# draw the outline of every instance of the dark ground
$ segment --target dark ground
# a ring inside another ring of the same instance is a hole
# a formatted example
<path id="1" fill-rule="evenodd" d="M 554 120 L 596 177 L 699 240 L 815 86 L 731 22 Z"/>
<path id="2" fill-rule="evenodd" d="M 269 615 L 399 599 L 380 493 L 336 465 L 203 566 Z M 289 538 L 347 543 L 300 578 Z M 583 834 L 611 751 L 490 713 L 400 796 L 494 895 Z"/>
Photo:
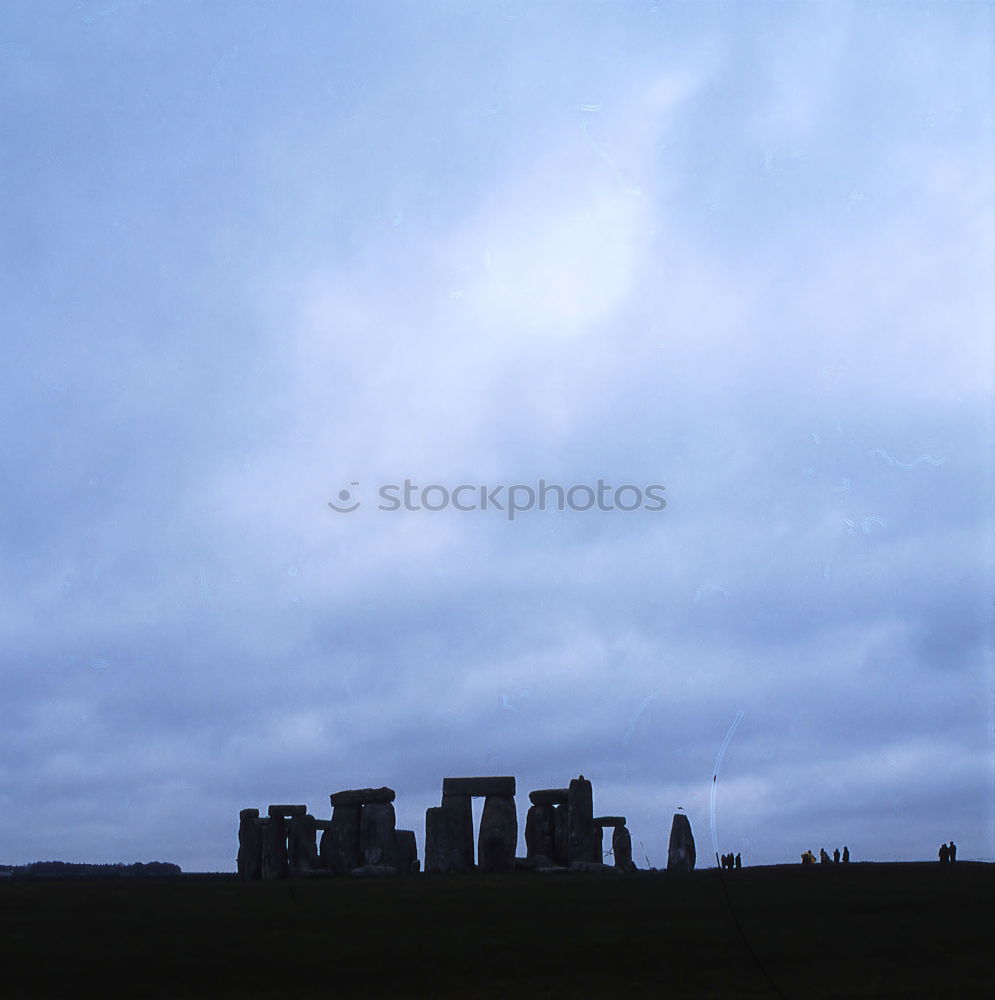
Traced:
<path id="1" fill-rule="evenodd" d="M 680 877 L 649 873 L 634 875 L 411 876 L 402 880 L 336 880 L 251 883 L 188 876 L 164 881 L 8 881 L 0 885 L 0 995 L 7 997 L 472 997 L 868 997 L 995 998 L 993 971 L 995 864 L 954 863 L 749 868 L 724 874 L 727 898 L 717 869 Z"/>

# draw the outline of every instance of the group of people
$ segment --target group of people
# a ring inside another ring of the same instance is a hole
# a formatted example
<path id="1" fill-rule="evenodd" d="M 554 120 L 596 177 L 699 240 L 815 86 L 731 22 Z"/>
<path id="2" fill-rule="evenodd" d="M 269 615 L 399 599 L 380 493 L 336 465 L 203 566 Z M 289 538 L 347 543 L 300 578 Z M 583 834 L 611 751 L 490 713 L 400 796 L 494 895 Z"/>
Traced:
<path id="1" fill-rule="evenodd" d="M 742 867 L 741 857 L 740 853 L 733 854 L 729 853 L 721 856 L 721 865 L 722 869 L 738 869 Z"/>
<path id="2" fill-rule="evenodd" d="M 955 862 L 957 848 L 955 843 L 951 840 L 949 844 L 944 843 L 939 849 L 938 853 L 939 861 L 942 863 Z"/>
<path id="3" fill-rule="evenodd" d="M 820 856 L 819 861 L 824 864 L 832 862 L 836 864 L 843 863 L 849 863 L 850 857 L 848 846 L 845 845 L 841 854 L 840 849 L 834 849 L 832 859 L 823 847 L 820 850 Z M 801 855 L 801 860 L 802 864 L 816 864 L 816 858 L 810 849 Z"/>

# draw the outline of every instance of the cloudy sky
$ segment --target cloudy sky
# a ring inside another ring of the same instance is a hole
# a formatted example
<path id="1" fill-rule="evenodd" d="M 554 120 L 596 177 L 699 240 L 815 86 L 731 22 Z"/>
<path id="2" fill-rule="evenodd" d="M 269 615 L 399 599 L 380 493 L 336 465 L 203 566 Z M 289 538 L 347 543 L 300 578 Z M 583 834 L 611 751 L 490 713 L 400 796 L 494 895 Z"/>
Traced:
<path id="1" fill-rule="evenodd" d="M 396 787 L 398 824 L 422 834 L 445 775 L 516 774 L 521 828 L 529 790 L 591 777 L 597 812 L 627 815 L 638 864 L 664 865 L 671 814 L 686 810 L 706 860 L 716 845 L 753 863 L 796 862 L 802 850 L 849 845 L 855 860 L 928 859 L 952 836 L 964 857 L 992 859 L 992 621 L 993 9 L 984 3 L 374 3 L 31 2 L 0 12 L 2 303 L 0 862 L 172 860 L 191 870 L 233 870 L 238 809 L 298 801 L 327 818 L 330 791 L 374 784 Z M 379 510 L 378 490 L 408 481 L 419 487 L 555 485 L 665 486 L 665 510 Z"/>

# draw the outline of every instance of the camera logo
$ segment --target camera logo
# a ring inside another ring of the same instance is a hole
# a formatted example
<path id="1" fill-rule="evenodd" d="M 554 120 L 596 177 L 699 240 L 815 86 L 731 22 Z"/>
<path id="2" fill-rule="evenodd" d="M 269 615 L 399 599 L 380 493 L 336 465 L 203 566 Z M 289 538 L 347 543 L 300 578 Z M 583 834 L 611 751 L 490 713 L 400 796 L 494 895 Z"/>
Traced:
<path id="1" fill-rule="evenodd" d="M 337 496 L 338 501 L 345 506 L 339 506 L 333 501 L 328 501 L 328 506 L 337 512 L 345 514 L 353 512 L 358 509 L 360 505 L 360 501 L 356 500 L 350 504 L 352 500 L 352 495 L 350 489 L 341 489 Z M 350 487 L 357 487 L 361 484 L 355 481 L 350 483 Z"/>

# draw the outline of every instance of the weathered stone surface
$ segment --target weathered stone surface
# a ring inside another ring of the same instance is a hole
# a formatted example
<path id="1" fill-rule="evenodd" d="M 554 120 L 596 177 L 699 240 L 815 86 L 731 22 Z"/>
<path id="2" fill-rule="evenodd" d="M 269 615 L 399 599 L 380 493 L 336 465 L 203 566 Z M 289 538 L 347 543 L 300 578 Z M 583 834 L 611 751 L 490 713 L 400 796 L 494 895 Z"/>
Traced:
<path id="1" fill-rule="evenodd" d="M 365 865 L 352 870 L 349 874 L 354 877 L 372 877 L 397 876 L 399 873 L 396 867 L 388 865 Z"/>
<path id="2" fill-rule="evenodd" d="M 525 834 L 527 857 L 543 856 L 547 858 L 553 858 L 556 852 L 555 843 L 556 811 L 553 805 L 532 805 L 527 812 Z"/>
<path id="3" fill-rule="evenodd" d="M 331 828 L 331 820 L 317 820 L 316 818 L 315 823 L 316 830 L 324 832 Z"/>
<path id="4" fill-rule="evenodd" d="M 478 839 L 478 869 L 484 872 L 512 872 L 515 867 L 515 852 L 518 836 L 517 813 L 513 796 L 490 795 L 486 797 L 480 823 Z"/>
<path id="5" fill-rule="evenodd" d="M 596 833 L 593 821 L 593 794 L 591 782 L 582 776 L 570 781 L 568 802 L 566 807 L 568 814 L 568 856 L 570 862 L 601 863 L 600 836 Z"/>
<path id="6" fill-rule="evenodd" d="M 492 796 L 513 797 L 516 792 L 516 779 L 512 776 L 485 776 L 477 777 L 444 778 L 442 792 L 444 798 L 450 795 L 479 797 L 484 796 Z"/>
<path id="7" fill-rule="evenodd" d="M 626 818 L 618 816 L 604 816 L 600 817 L 594 817 L 593 822 L 594 826 L 602 828 L 609 827 L 621 827 L 626 825 Z"/>
<path id="8" fill-rule="evenodd" d="M 288 823 L 288 860 L 289 874 L 296 877 L 319 867 L 319 858 L 316 843 L 316 822 L 314 817 L 309 814 L 302 816 L 293 816 Z"/>
<path id="9" fill-rule="evenodd" d="M 278 804 L 268 806 L 268 813 L 269 817 L 280 817 L 289 818 L 295 816 L 301 816 L 307 814 L 307 809 L 306 805 L 294 805 Z"/>
<path id="10" fill-rule="evenodd" d="M 516 870 L 536 871 L 541 869 L 553 867 L 553 862 L 548 856 L 540 855 L 533 856 L 535 857 L 516 858 Z"/>
<path id="11" fill-rule="evenodd" d="M 552 858 L 556 866 L 567 867 L 570 859 L 568 828 L 568 807 L 565 803 L 554 807 L 554 850 Z"/>
<path id="12" fill-rule="evenodd" d="M 360 848 L 362 864 L 368 866 L 395 866 L 395 858 L 396 844 L 395 839 L 396 818 L 393 804 L 389 802 L 380 802 L 364 804 L 361 815 Z"/>
<path id="13" fill-rule="evenodd" d="M 596 872 L 615 872 L 614 867 L 598 862 L 592 862 L 574 861 L 569 865 L 569 870 L 577 872 L 589 873 Z"/>
<path id="14" fill-rule="evenodd" d="M 432 873 L 468 872 L 473 869 L 472 817 L 470 796 L 458 795 L 443 796 L 442 806 L 429 808 L 426 813 L 425 858 L 425 872 Z"/>
<path id="15" fill-rule="evenodd" d="M 361 865 L 360 844 L 361 806 L 352 806 L 335 806 L 328 828 L 322 833 L 319 848 L 321 865 L 335 874 L 344 875 Z"/>
<path id="16" fill-rule="evenodd" d="M 669 842 L 667 870 L 677 872 L 690 872 L 695 868 L 696 854 L 695 845 L 688 817 L 682 813 L 676 813 L 673 818 Z"/>
<path id="17" fill-rule="evenodd" d="M 262 837 L 262 878 L 267 879 L 278 879 L 287 877 L 289 870 L 289 865 L 287 851 L 287 829 L 286 820 L 280 814 L 259 820 Z"/>
<path id="18" fill-rule="evenodd" d="M 263 842 L 258 809 L 242 809 L 240 815 L 238 838 L 239 846 L 237 858 L 237 871 L 243 880 L 256 880 L 262 877 L 262 860 Z"/>
<path id="19" fill-rule="evenodd" d="M 415 832 L 408 830 L 396 830 L 395 835 L 395 850 L 396 866 L 400 874 L 410 874 L 417 871 L 418 862 Z"/>
<path id="20" fill-rule="evenodd" d="M 529 793 L 530 802 L 534 805 L 554 805 L 565 804 L 568 800 L 568 789 L 564 788 L 560 789 L 542 789 L 533 791 Z"/>
<path id="21" fill-rule="evenodd" d="M 393 789 L 384 786 L 379 788 L 369 788 L 349 790 L 344 790 L 330 795 L 331 805 L 335 807 L 340 806 L 359 806 L 367 804 L 380 804 L 394 802 L 396 793 Z"/>
<path id="22" fill-rule="evenodd" d="M 612 839 L 612 851 L 615 869 L 625 872 L 635 871 L 636 867 L 632 860 L 632 851 L 631 836 L 625 824 L 614 827 Z"/>

